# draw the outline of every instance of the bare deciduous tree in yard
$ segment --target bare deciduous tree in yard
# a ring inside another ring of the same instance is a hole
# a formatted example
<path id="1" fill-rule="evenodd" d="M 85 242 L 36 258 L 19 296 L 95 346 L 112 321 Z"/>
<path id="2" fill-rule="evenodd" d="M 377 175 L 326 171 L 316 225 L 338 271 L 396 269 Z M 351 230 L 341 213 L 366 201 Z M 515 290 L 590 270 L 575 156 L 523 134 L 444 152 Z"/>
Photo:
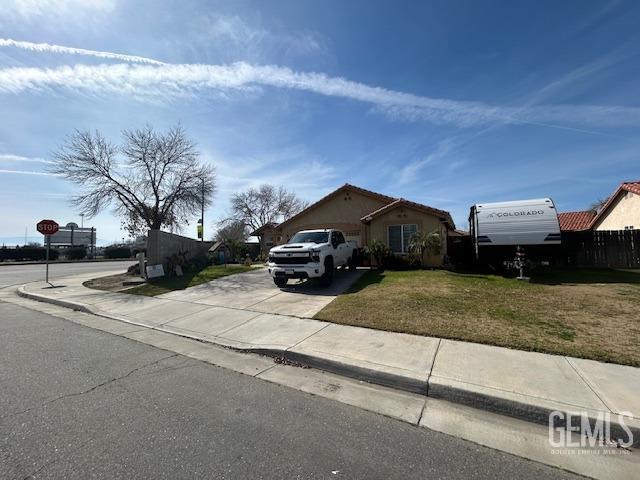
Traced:
<path id="1" fill-rule="evenodd" d="M 287 219 L 294 215 L 306 207 L 306 203 L 300 199 L 292 192 L 287 191 L 283 186 L 278 187 L 268 184 L 264 184 L 257 188 L 251 188 L 245 192 L 234 194 L 231 198 L 231 219 L 226 220 L 240 220 L 253 230 L 255 230 L 268 223 L 276 223 Z"/>
<path id="2" fill-rule="evenodd" d="M 590 210 L 591 210 L 595 212 L 599 212 L 609 200 L 609 197 L 602 197 L 594 201 L 590 206 Z"/>
<path id="3" fill-rule="evenodd" d="M 201 163 L 195 145 L 180 126 L 159 134 L 150 126 L 140 129 L 123 131 L 123 144 L 119 146 L 112 143 L 98 132 L 76 130 L 54 155 L 55 163 L 51 171 L 68 179 L 82 188 L 81 193 L 72 198 L 73 205 L 88 217 L 92 217 L 110 206 L 122 219 L 123 226 L 132 236 L 147 229 L 157 230 L 164 228 L 177 232 L 190 218 L 199 214 L 204 200 L 205 207 L 211 204 L 216 187 L 214 167 Z"/>
<path id="4" fill-rule="evenodd" d="M 220 227 L 216 233 L 215 238 L 216 240 L 223 241 L 233 240 L 238 242 L 242 242 L 246 241 L 249 234 L 246 224 L 241 220 L 232 220 L 228 221 L 222 222 Z"/>

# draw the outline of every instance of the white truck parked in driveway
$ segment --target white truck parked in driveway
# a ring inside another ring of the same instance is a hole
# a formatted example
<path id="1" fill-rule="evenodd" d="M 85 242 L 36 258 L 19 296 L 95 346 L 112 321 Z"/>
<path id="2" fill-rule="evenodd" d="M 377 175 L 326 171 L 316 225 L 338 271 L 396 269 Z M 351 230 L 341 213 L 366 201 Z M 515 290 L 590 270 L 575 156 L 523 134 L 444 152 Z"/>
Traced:
<path id="1" fill-rule="evenodd" d="M 338 230 L 328 229 L 321 230 L 305 230 L 297 233 L 285 244 L 274 247 L 269 251 L 268 269 L 276 285 L 281 288 L 285 286 L 290 278 L 304 279 L 309 278 L 319 278 L 323 286 L 331 285 L 334 269 L 341 266 L 348 266 L 350 270 L 355 270 L 356 264 L 357 248 L 354 242 L 347 242 L 342 232 Z"/>

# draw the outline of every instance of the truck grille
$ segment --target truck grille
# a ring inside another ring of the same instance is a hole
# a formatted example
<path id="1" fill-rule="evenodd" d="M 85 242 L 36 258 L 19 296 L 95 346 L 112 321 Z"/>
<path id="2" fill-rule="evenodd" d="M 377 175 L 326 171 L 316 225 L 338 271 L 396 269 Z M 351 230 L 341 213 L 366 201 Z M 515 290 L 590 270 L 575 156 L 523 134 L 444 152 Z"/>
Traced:
<path id="1" fill-rule="evenodd" d="M 307 256 L 275 256 L 271 255 L 269 260 L 277 265 L 298 265 L 310 263 L 311 259 L 307 254 Z"/>

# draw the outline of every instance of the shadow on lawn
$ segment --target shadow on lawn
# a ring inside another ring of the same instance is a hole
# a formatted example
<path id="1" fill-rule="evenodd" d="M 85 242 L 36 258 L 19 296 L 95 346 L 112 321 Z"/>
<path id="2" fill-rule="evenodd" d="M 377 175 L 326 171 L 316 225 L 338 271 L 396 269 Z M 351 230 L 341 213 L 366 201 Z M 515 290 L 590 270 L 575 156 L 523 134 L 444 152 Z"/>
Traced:
<path id="1" fill-rule="evenodd" d="M 355 293 L 366 288 L 367 286 L 381 283 L 384 277 L 384 270 L 371 269 L 366 272 L 352 285 L 343 293 Z"/>
<path id="2" fill-rule="evenodd" d="M 623 283 L 640 285 L 640 270 L 622 270 L 606 268 L 539 268 L 530 272 L 530 282 L 533 283 L 550 285 L 571 284 L 618 283 Z"/>

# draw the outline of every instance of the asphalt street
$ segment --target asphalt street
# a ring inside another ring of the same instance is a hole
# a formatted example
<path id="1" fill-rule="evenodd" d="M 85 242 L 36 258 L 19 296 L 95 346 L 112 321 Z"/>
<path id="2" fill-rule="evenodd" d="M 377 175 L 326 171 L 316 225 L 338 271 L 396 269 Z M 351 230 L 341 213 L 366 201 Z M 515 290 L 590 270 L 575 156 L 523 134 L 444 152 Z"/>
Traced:
<path id="1" fill-rule="evenodd" d="M 49 274 L 51 279 L 61 278 L 67 276 L 78 274 L 116 270 L 120 268 L 124 271 L 127 267 L 136 261 L 108 261 L 105 262 L 54 263 L 50 264 Z M 0 288 L 12 285 L 18 285 L 30 282 L 45 280 L 45 264 L 32 264 L 30 265 L 0 265 Z"/>
<path id="2" fill-rule="evenodd" d="M 278 478 L 379 479 L 473 478 L 577 478 L 570 474 L 443 434 L 416 427 L 376 414 L 243 375 L 123 338 L 10 304 L 0 302 L 0 479 L 46 478 Z"/>

